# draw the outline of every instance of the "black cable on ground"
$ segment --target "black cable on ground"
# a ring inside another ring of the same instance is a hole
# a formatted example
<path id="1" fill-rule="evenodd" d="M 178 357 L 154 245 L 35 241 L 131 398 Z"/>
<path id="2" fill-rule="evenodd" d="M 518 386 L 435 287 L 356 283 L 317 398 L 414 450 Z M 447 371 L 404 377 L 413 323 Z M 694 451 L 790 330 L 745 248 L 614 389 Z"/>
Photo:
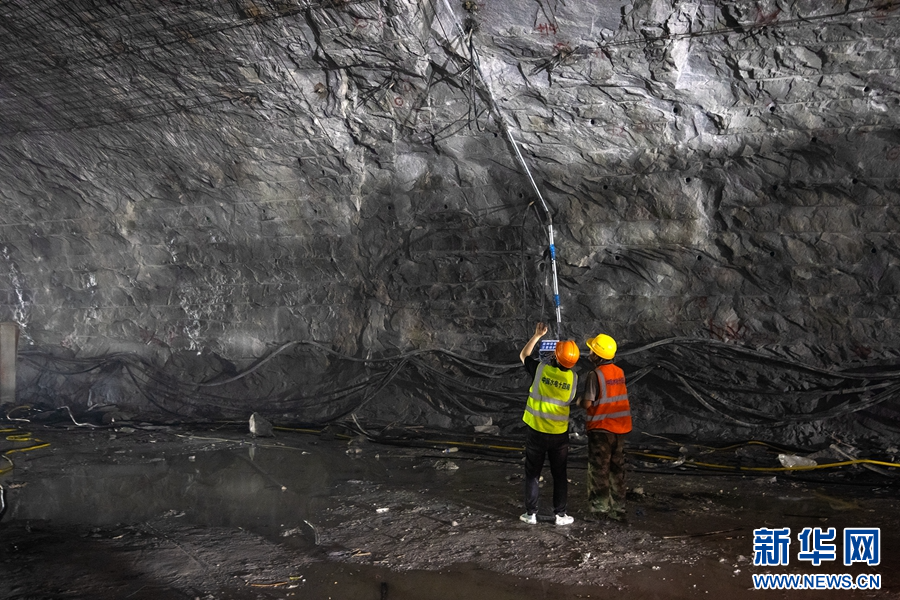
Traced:
<path id="1" fill-rule="evenodd" d="M 626 449 L 627 469 L 634 472 L 658 475 L 768 477 L 776 476 L 802 482 L 859 486 L 877 485 L 888 488 L 900 487 L 900 479 L 887 472 L 880 474 L 856 473 L 854 477 L 826 478 L 811 476 L 813 472 L 829 471 L 841 476 L 843 468 L 871 464 L 892 468 L 900 468 L 900 463 L 867 459 L 858 459 L 834 462 L 806 467 L 748 466 L 727 459 L 711 462 L 681 455 L 675 455 L 642 447 L 637 449 Z M 524 449 L 520 438 L 486 438 L 471 434 L 455 435 L 439 431 L 412 431 L 405 428 L 406 437 L 372 434 L 358 423 L 341 422 L 335 425 L 345 430 L 344 434 L 334 431 L 335 423 L 326 427 L 311 425 L 275 426 L 274 430 L 322 436 L 329 435 L 349 441 L 361 435 L 373 443 L 395 447 L 433 450 L 441 453 L 430 458 L 454 458 L 460 460 L 487 460 L 509 464 L 520 464 Z M 748 440 L 719 447 L 696 445 L 710 453 L 720 453 L 746 446 L 762 446 L 774 452 L 796 452 L 796 450 L 756 440 Z M 28 447 L 9 450 L 0 455 L 5 458 L 7 454 L 44 448 L 51 445 L 32 438 L 31 433 L 9 428 L 6 432 L 19 432 L 12 441 L 31 441 L 38 442 Z M 201 425 L 241 431 L 247 426 L 243 421 L 206 422 Z M 659 467 L 651 468 L 634 463 L 647 458 L 659 461 Z M 586 461 L 569 461 L 570 470 L 583 470 L 587 468 Z M 586 449 L 585 443 L 572 442 L 570 454 L 575 454 Z M 452 448 L 461 453 L 478 455 L 479 459 L 471 459 L 455 453 Z M 142 431 L 141 425 L 132 423 L 118 424 Z M 153 428 L 149 431 L 173 433 L 170 429 Z M 189 429 L 200 426 L 198 422 L 181 425 Z M 230 440 L 222 437 L 222 441 L 236 441 L 244 444 L 247 440 Z M 679 445 L 678 441 L 670 440 L 670 445 Z"/>
<path id="2" fill-rule="evenodd" d="M 640 449 L 627 449 L 626 455 L 635 458 L 642 457 L 665 461 L 660 465 L 675 474 L 679 473 L 678 469 L 693 472 L 706 470 L 713 473 L 749 476 L 796 475 L 813 471 L 832 470 L 848 466 L 871 464 L 900 469 L 900 463 L 867 459 L 855 459 L 808 466 L 789 467 L 781 466 L 749 466 L 719 461 L 714 463 L 657 452 L 650 452 Z M 470 452 L 511 453 L 520 454 L 525 450 L 519 441 L 501 440 L 488 443 L 475 441 L 475 436 L 441 436 L 433 433 L 425 437 L 401 439 L 366 435 L 369 440 L 375 443 L 395 446 L 438 449 L 442 447 L 455 448 Z M 712 451 L 719 452 L 751 445 L 760 445 L 779 452 L 793 452 L 797 449 L 789 449 L 757 440 L 750 440 L 719 448 L 709 447 Z M 575 451 L 585 449 L 585 444 L 571 444 Z M 301 431 L 290 427 L 277 427 L 284 431 Z M 303 433 L 320 433 L 313 430 L 304 430 Z M 646 469 L 646 472 L 661 472 L 660 470 Z M 666 462 L 674 463 L 667 466 Z"/>

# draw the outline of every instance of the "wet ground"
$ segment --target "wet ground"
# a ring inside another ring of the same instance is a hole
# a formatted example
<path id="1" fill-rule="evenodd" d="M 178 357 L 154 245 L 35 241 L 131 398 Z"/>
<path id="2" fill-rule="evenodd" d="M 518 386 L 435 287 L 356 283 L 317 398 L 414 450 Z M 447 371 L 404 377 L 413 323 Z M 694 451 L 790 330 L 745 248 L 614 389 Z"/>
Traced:
<path id="1" fill-rule="evenodd" d="M 278 430 L 274 438 L 254 438 L 234 426 L 197 429 L 146 425 L 109 428 L 48 428 L 25 425 L 6 435 L 0 469 L 6 510 L 0 522 L 0 598 L 187 599 L 316 598 L 389 600 L 580 598 L 763 598 L 819 597 L 823 591 L 755 591 L 752 574 L 787 574 L 880 576 L 880 589 L 827 592 L 842 598 L 900 598 L 900 532 L 896 482 L 891 471 L 879 476 L 851 467 L 842 473 L 739 475 L 670 465 L 637 451 L 629 453 L 629 520 L 625 524 L 590 519 L 585 500 L 583 448 L 570 457 L 570 512 L 576 523 L 560 528 L 549 520 L 550 481 L 542 489 L 544 520 L 534 527 L 521 523 L 522 465 L 515 441 L 484 438 L 373 443 L 361 436 Z M 839 539 L 844 528 L 880 528 L 880 563 L 843 565 L 840 539 L 835 560 L 818 566 L 797 559 L 797 534 L 804 528 L 836 528 Z M 774 567 L 753 566 L 755 528 L 791 528 L 790 564 Z"/>

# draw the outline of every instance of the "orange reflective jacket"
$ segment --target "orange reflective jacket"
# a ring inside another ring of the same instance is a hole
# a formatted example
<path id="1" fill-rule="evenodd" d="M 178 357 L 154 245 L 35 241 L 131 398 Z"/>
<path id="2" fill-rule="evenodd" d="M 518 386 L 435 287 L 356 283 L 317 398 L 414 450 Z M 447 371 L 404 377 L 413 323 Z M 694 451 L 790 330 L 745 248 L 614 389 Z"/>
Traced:
<path id="1" fill-rule="evenodd" d="M 586 426 L 588 430 L 600 429 L 619 434 L 629 433 L 632 429 L 632 423 L 630 407 L 623 369 L 613 364 L 599 365 L 595 371 L 598 381 L 598 392 L 597 397 L 593 398 L 586 410 Z"/>

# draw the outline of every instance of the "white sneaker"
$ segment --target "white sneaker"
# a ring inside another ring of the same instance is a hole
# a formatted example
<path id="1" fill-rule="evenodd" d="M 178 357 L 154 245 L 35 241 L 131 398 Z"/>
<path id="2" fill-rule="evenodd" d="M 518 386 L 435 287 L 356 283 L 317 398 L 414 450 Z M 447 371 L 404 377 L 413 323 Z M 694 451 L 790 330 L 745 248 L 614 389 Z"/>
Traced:
<path id="1" fill-rule="evenodd" d="M 536 515 L 529 513 L 525 513 L 519 516 L 521 521 L 531 525 L 533 525 L 537 523 Z"/>
<path id="2" fill-rule="evenodd" d="M 572 524 L 574 522 L 574 518 L 565 514 L 556 514 L 556 525 L 560 525 L 559 526 Z"/>

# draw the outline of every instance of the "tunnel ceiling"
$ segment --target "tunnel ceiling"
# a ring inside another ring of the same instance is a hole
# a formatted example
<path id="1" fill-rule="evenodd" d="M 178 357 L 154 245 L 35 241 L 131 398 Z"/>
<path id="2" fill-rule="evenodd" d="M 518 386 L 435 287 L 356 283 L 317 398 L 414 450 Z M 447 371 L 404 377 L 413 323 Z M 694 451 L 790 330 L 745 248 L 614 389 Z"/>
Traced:
<path id="1" fill-rule="evenodd" d="M 426 397 L 450 419 L 456 409 L 440 402 L 448 383 L 429 380 L 424 362 L 402 387 L 394 381 L 409 353 L 446 351 L 490 364 L 512 364 L 537 320 L 555 321 L 545 201 L 554 227 L 563 335 L 580 340 L 603 329 L 633 350 L 663 340 L 709 341 L 718 352 L 632 353 L 633 369 L 674 364 L 668 379 L 645 378 L 646 421 L 663 430 L 678 386 L 684 422 L 710 410 L 716 394 L 683 384 L 673 372 L 709 368 L 707 386 L 733 377 L 733 387 L 763 393 L 816 389 L 796 369 L 877 369 L 897 358 L 900 97 L 897 85 L 900 4 L 889 0 L 556 2 L 499 0 L 158 1 L 2 0 L 0 18 L 0 319 L 19 324 L 24 364 L 19 396 L 82 405 L 164 403 L 134 389 L 153 369 L 190 382 L 227 378 L 268 355 L 251 388 L 266 388 L 240 409 L 284 409 L 285 391 L 259 383 L 266 369 L 302 388 L 312 378 L 353 379 L 328 360 L 369 368 L 348 394 L 373 407 L 381 397 Z M 892 381 L 862 395 L 868 414 L 827 393 L 823 412 L 864 421 L 891 421 Z M 756 425 L 770 405 L 757 399 L 748 413 L 718 404 L 709 431 Z M 78 381 L 51 360 L 101 361 Z M 380 416 L 411 421 L 427 418 L 403 405 Z M 777 410 L 816 412 L 816 397 Z M 401 361 L 382 371 L 366 361 L 392 356 Z M 145 369 L 139 376 L 109 357 L 124 357 Z M 829 426 L 826 421 L 806 419 L 807 437 Z M 181 395 L 179 414 L 191 412 L 190 393 Z M 474 424 L 483 420 L 471 406 L 461 413 Z M 723 346 L 756 353 L 725 356 Z M 446 355 L 427 368 L 444 370 Z M 477 388 L 454 392 L 479 398 Z"/>

